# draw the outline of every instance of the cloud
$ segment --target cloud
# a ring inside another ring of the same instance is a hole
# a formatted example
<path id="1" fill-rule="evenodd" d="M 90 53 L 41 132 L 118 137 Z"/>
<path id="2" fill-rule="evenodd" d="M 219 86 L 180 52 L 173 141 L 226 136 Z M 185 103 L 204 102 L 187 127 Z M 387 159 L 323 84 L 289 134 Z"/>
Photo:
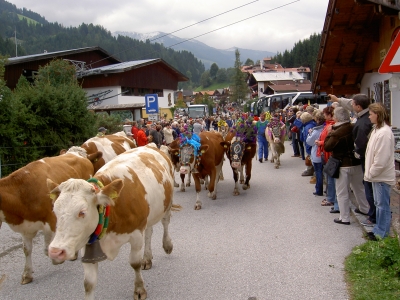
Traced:
<path id="1" fill-rule="evenodd" d="M 24 7 L 39 14 L 51 22 L 57 22 L 67 27 L 72 26 L 78 26 L 83 23 L 99 25 L 112 32 L 117 31 L 130 31 L 145 33 L 160 31 L 168 33 L 190 26 L 190 27 L 173 34 L 182 38 L 190 38 L 201 35 L 198 40 L 210 46 L 221 49 L 227 49 L 233 47 L 276 52 L 282 52 L 286 49 L 290 50 L 294 43 L 307 38 L 312 34 L 322 32 L 328 1 L 316 0 L 285 0 L 284 2 L 272 0 L 247 1 L 239 0 L 209 0 L 195 1 L 173 0 L 120 0 L 116 1 L 96 0 L 84 0 L 71 2 L 63 0 L 10 0 L 19 8 Z M 222 13 L 222 15 L 200 23 L 194 26 L 190 25 Z M 277 9 L 278 7 L 294 1 L 294 3 Z M 230 12 L 226 12 L 240 6 L 242 7 Z"/>

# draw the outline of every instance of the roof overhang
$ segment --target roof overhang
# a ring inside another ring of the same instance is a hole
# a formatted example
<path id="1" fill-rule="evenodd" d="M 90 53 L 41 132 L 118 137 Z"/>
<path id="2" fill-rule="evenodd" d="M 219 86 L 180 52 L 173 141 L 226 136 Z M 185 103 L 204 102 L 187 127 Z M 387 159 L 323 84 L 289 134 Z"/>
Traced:
<path id="1" fill-rule="evenodd" d="M 34 61 L 48 59 L 53 59 L 57 57 L 62 57 L 68 55 L 88 52 L 92 51 L 96 51 L 100 52 L 111 61 L 115 63 L 120 63 L 121 61 L 100 47 L 95 46 L 93 47 L 88 47 L 61 51 L 49 52 L 42 53 L 17 57 L 8 58 L 6 65 L 11 65 L 24 63 Z"/>
<path id="2" fill-rule="evenodd" d="M 137 109 L 141 109 L 146 106 L 145 105 L 144 103 L 136 103 L 132 104 L 120 104 L 112 105 L 94 106 L 92 105 L 87 108 L 95 112 L 107 112 L 114 111 L 129 110 L 131 111 Z"/>
<path id="3" fill-rule="evenodd" d="M 128 61 L 96 68 L 87 70 L 82 72 L 78 77 L 83 77 L 95 75 L 100 75 L 116 73 L 121 73 L 151 65 L 156 64 L 160 64 L 171 72 L 176 75 L 179 81 L 187 81 L 190 79 L 183 74 L 160 58 L 155 58 L 157 59 L 153 59 L 134 61 Z"/>
<path id="4" fill-rule="evenodd" d="M 398 10 L 372 2 L 377 2 L 379 1 L 356 0 L 329 0 L 325 22 L 321 36 L 321 41 L 312 83 L 312 90 L 314 93 L 321 92 L 331 93 L 337 95 L 347 95 L 359 93 L 361 81 L 365 73 L 374 72 L 377 70 L 365 70 L 365 63 L 366 57 L 371 44 L 379 41 L 379 26 L 381 18 L 386 15 L 398 15 Z"/>

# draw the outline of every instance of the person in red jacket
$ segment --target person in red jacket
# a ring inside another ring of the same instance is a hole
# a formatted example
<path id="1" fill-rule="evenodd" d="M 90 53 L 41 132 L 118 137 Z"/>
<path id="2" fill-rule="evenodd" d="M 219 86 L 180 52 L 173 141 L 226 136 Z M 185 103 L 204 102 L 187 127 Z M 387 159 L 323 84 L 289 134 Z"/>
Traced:
<path id="1" fill-rule="evenodd" d="M 137 134 L 137 146 L 144 146 L 148 143 L 148 139 L 145 133 L 145 127 L 141 127 L 143 128 L 138 129 Z"/>
<path id="2" fill-rule="evenodd" d="M 139 130 L 137 125 L 137 121 L 133 121 L 132 123 L 131 134 L 132 132 L 132 137 L 135 139 L 136 143 L 137 145 L 138 143 L 138 138 L 137 140 L 138 132 Z"/>

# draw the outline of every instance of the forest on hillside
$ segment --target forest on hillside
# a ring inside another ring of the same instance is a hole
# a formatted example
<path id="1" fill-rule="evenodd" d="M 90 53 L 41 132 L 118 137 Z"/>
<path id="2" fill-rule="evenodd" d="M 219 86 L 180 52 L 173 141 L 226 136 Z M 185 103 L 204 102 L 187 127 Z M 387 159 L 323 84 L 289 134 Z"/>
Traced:
<path id="1" fill-rule="evenodd" d="M 17 51 L 19 56 L 41 53 L 45 51 L 50 52 L 94 46 L 99 46 L 122 61 L 161 58 L 189 78 L 189 82 L 180 83 L 178 88 L 191 89 L 201 86 L 205 88 L 216 82 L 227 82 L 227 87 L 231 79 L 232 70 L 221 68 L 213 77 L 212 70 L 205 70 L 204 64 L 189 51 L 176 51 L 157 43 L 152 43 L 148 40 L 144 42 L 124 36 L 113 37 L 111 32 L 101 26 L 83 23 L 77 27 L 66 27 L 56 22 L 49 22 L 42 16 L 25 8 L 19 9 L 14 5 L 4 0 L 0 0 L 0 55 L 14 57 Z M 309 67 L 314 70 L 320 42 L 321 34 L 312 34 L 309 39 L 305 39 L 294 44 L 293 50 L 286 50 L 272 58 L 272 62 L 276 62 L 285 67 L 297 67 L 302 66 Z M 15 46 L 15 34 L 17 39 L 18 50 Z M 241 62 L 245 61 L 247 57 L 241 57 Z"/>
<path id="2" fill-rule="evenodd" d="M 280 64 L 284 67 L 290 68 L 303 66 L 304 67 L 310 67 L 312 72 L 314 71 L 318 54 L 320 43 L 321 38 L 321 34 L 314 33 L 307 39 L 302 40 L 295 43 L 293 48 L 290 51 L 286 50 L 282 53 L 277 52 L 277 55 L 272 58 L 272 63 L 276 62 Z"/>
<path id="3" fill-rule="evenodd" d="M 93 46 L 99 46 L 122 61 L 136 60 L 156 58 L 161 58 L 174 67 L 189 78 L 194 85 L 198 85 L 202 74 L 205 70 L 204 64 L 191 53 L 186 51 L 176 51 L 170 48 L 166 48 L 162 45 L 157 43 L 153 44 L 148 40 L 144 42 L 123 36 L 113 37 L 110 32 L 101 26 L 97 25 L 83 23 L 77 27 L 65 27 L 61 24 L 48 22 L 38 14 L 26 9 L 19 9 L 14 5 L 3 0 L 0 0 L 0 47 L 1 55 L 15 56 L 15 42 L 14 38 L 16 32 L 18 43 L 18 56 L 41 53 L 45 50 L 49 52 Z M 22 15 L 27 18 L 20 19 L 18 15 Z M 29 18 L 37 22 L 30 22 Z"/>

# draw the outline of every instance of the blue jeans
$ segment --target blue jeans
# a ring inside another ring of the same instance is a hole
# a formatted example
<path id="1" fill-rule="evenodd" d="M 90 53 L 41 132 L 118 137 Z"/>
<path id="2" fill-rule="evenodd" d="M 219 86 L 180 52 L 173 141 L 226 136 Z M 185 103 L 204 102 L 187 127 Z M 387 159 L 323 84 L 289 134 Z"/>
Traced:
<path id="1" fill-rule="evenodd" d="M 365 189 L 366 198 L 370 206 L 368 213 L 369 218 L 368 218 L 371 222 L 376 223 L 376 207 L 374 203 L 374 198 L 372 184 L 373 183 L 369 182 L 363 180 L 363 184 Z M 363 174 L 365 173 L 365 160 L 361 160 L 361 162 Z"/>
<path id="2" fill-rule="evenodd" d="M 382 238 L 387 237 L 390 231 L 391 220 L 390 199 L 390 185 L 382 182 L 372 182 L 372 185 L 375 203 L 376 209 L 376 223 L 372 231 L 376 235 Z"/>
<path id="3" fill-rule="evenodd" d="M 258 152 L 258 158 L 261 159 L 264 157 L 264 159 L 268 159 L 268 153 L 269 155 L 268 148 L 268 143 L 267 139 L 263 136 L 264 137 L 258 136 L 258 141 L 259 145 Z"/>
<path id="4" fill-rule="evenodd" d="M 315 177 L 316 175 L 316 185 L 315 183 L 316 194 L 321 195 L 323 195 L 323 182 L 322 163 L 315 163 L 313 162 Z"/>
<path id="5" fill-rule="evenodd" d="M 327 177 L 327 201 L 331 203 L 334 203 L 334 208 L 335 210 L 339 210 L 339 208 L 336 195 L 335 178 L 332 177 L 328 175 L 326 175 Z"/>
<path id="6" fill-rule="evenodd" d="M 292 143 L 293 151 L 295 156 L 299 156 L 300 154 L 298 139 L 296 138 L 296 134 L 293 134 L 292 137 Z"/>
<path id="7" fill-rule="evenodd" d="M 305 156 L 304 145 L 302 141 L 298 140 L 299 146 L 300 154 L 303 160 L 305 160 Z"/>

